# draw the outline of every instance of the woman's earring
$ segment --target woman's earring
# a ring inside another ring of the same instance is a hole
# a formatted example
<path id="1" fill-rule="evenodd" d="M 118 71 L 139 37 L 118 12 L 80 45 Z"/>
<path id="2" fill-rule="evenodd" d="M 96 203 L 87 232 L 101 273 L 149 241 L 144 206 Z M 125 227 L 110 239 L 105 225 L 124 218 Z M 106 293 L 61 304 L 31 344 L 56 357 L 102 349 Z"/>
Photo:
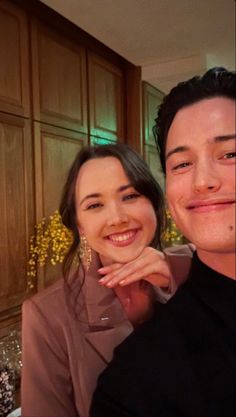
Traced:
<path id="1" fill-rule="evenodd" d="M 90 247 L 84 234 L 81 234 L 80 237 L 79 252 L 79 256 L 84 267 L 87 272 L 89 268 L 92 260 L 92 254 L 91 247 Z"/>

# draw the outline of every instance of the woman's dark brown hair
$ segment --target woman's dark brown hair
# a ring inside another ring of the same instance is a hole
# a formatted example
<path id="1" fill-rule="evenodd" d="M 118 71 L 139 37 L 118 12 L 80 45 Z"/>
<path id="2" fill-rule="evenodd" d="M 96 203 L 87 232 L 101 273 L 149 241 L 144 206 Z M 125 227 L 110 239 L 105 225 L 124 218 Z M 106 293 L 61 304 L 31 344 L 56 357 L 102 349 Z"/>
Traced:
<path id="1" fill-rule="evenodd" d="M 161 188 L 152 175 L 147 165 L 141 157 L 133 150 L 129 146 L 122 144 L 108 144 L 110 145 L 88 146 L 84 147 L 77 155 L 71 167 L 65 184 L 60 205 L 60 212 L 63 224 L 73 232 L 73 242 L 64 260 L 63 269 L 63 274 L 65 278 L 68 276 L 72 263 L 77 251 L 80 240 L 77 225 L 76 213 L 75 194 L 76 182 L 80 169 L 84 163 L 92 159 L 98 158 L 115 157 L 120 161 L 127 176 L 133 186 L 138 192 L 146 197 L 151 203 L 155 212 L 157 220 L 157 226 L 152 244 L 153 247 L 161 248 L 161 237 L 164 227 L 165 221 L 164 198 Z M 96 183 L 96 178 L 93 179 Z"/>

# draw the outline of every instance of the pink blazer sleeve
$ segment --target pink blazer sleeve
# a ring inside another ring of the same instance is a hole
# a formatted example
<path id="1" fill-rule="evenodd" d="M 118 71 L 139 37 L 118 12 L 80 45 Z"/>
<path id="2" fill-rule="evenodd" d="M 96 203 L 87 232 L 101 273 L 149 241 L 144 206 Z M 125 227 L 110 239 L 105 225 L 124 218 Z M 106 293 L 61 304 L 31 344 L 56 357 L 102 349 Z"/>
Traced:
<path id="1" fill-rule="evenodd" d="M 166 258 L 172 272 L 172 276 L 170 280 L 170 284 L 168 289 L 164 289 L 156 287 L 155 290 L 158 300 L 163 303 L 167 302 L 175 293 L 177 289 L 182 283 L 186 281 L 191 265 L 193 253 L 195 249 L 194 244 L 187 244 L 183 245 L 178 245 L 167 248 L 164 251 Z"/>

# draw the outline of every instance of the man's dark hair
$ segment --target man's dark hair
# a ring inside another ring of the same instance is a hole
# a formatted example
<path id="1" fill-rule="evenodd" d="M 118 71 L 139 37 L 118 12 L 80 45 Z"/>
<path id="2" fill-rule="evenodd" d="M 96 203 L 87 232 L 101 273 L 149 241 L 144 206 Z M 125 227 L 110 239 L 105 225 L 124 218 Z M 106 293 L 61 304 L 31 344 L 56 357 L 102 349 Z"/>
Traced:
<path id="1" fill-rule="evenodd" d="M 165 96 L 163 101 L 159 108 L 153 131 L 160 158 L 163 171 L 165 172 L 165 151 L 168 132 L 175 116 L 179 110 L 204 99 L 219 97 L 223 97 L 235 100 L 236 86 L 236 73 L 229 71 L 222 67 L 216 67 L 209 70 L 202 76 L 196 76 L 184 82 L 182 82 L 172 89 L 169 94 Z"/>

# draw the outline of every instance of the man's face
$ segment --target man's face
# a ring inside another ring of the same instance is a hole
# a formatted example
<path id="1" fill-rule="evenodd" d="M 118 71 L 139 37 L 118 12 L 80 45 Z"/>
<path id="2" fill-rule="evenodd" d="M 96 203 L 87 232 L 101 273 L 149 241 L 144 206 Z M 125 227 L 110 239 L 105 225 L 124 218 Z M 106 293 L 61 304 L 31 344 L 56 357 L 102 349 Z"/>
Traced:
<path id="1" fill-rule="evenodd" d="M 174 219 L 181 232 L 197 247 L 198 251 L 220 253 L 232 253 L 235 249 L 235 101 L 230 99 L 217 97 L 203 100 L 180 110 L 176 115 L 169 129 L 166 148 L 166 178 L 167 196 L 169 208 Z"/>

